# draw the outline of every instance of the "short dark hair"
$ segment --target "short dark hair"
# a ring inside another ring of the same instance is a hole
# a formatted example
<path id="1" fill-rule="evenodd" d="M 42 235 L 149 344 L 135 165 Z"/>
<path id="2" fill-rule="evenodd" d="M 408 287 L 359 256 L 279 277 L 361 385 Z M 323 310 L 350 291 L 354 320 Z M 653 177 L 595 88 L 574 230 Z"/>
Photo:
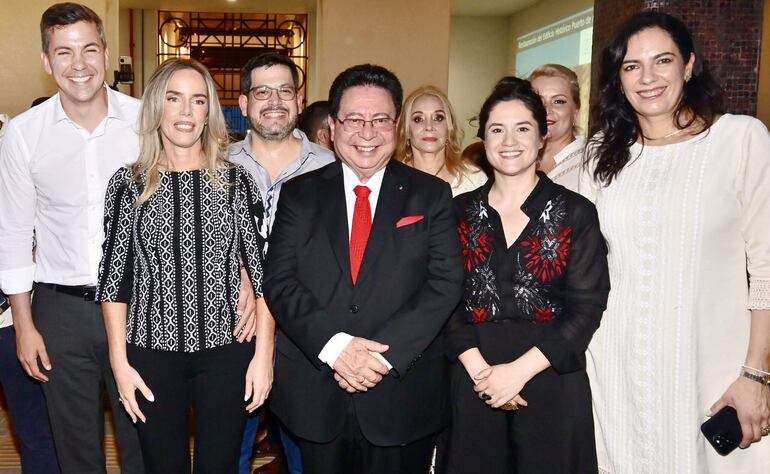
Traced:
<path id="1" fill-rule="evenodd" d="M 58 3 L 51 6 L 43 13 L 40 23 L 40 28 L 42 47 L 42 52 L 47 52 L 50 44 L 50 33 L 53 28 L 59 28 L 77 23 L 82 21 L 93 23 L 96 27 L 102 43 L 102 47 L 106 48 L 107 44 L 102 20 L 96 13 L 87 6 L 75 3 L 67 2 L 65 3 Z"/>
<path id="2" fill-rule="evenodd" d="M 274 52 L 270 52 L 260 54 L 249 59 L 243 67 L 241 71 L 241 78 L 240 83 L 241 93 L 246 95 L 252 87 L 251 78 L 251 72 L 255 69 L 264 67 L 267 68 L 278 65 L 288 67 L 291 73 L 295 89 L 300 87 L 299 74 L 298 68 L 291 58 Z"/>
<path id="3" fill-rule="evenodd" d="M 34 107 L 44 102 L 50 98 L 47 96 L 42 96 L 33 100 L 30 106 L 30 108 Z"/>
<path id="4" fill-rule="evenodd" d="M 401 110 L 403 97 L 403 89 L 396 75 L 387 69 L 381 66 L 368 64 L 363 64 L 348 68 L 337 76 L 330 87 L 329 96 L 329 114 L 336 119 L 338 113 L 342 96 L 347 89 L 358 86 L 370 86 L 382 88 L 389 92 L 393 101 L 396 111 L 396 119 L 399 115 Z"/>
<path id="5" fill-rule="evenodd" d="M 691 33 L 681 21 L 673 16 L 658 11 L 644 11 L 633 16 L 620 27 L 602 51 L 598 79 L 598 100 L 596 105 L 591 107 L 590 136 L 589 144 L 596 150 L 595 155 L 596 165 L 593 179 L 607 185 L 618 175 L 631 159 L 630 148 L 642 134 L 637 114 L 621 89 L 620 71 L 627 52 L 628 43 L 631 37 L 644 30 L 659 28 L 670 36 L 686 64 L 692 54 L 696 55 L 690 80 L 684 83 L 681 97 L 673 114 L 674 122 L 677 128 L 684 129 L 699 120 L 703 123 L 703 131 L 711 127 L 717 117 L 723 110 L 723 100 L 722 91 L 710 72 L 708 66 L 695 46 Z"/>
<path id="6" fill-rule="evenodd" d="M 491 111 L 498 103 L 517 100 L 522 102 L 527 109 L 531 112 L 538 126 L 538 134 L 542 140 L 547 133 L 547 123 L 546 119 L 547 113 L 540 97 L 533 89 L 529 81 L 511 76 L 505 76 L 495 86 L 492 92 L 483 103 L 479 116 L 479 128 L 477 134 L 479 138 L 484 139 L 485 130 Z"/>
<path id="7" fill-rule="evenodd" d="M 316 101 L 305 108 L 305 109 L 299 117 L 298 128 L 304 133 L 313 141 L 315 132 L 320 128 L 324 127 L 327 118 L 329 114 L 329 101 Z"/>

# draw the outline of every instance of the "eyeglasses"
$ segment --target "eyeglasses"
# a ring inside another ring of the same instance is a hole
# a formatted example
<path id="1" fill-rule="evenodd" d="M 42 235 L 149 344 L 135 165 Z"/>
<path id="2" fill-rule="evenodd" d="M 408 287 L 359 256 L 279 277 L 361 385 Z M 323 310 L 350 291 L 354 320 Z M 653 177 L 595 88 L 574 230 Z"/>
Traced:
<path id="1" fill-rule="evenodd" d="M 279 99 L 284 100 L 293 100 L 296 96 L 296 89 L 291 87 L 285 86 L 275 88 L 268 86 L 256 86 L 248 90 L 253 99 L 261 101 L 268 100 L 272 95 L 273 91 L 277 92 Z"/>
<path id="2" fill-rule="evenodd" d="M 343 129 L 347 132 L 357 132 L 363 130 L 365 124 L 369 123 L 375 131 L 392 131 L 395 125 L 395 120 L 387 116 L 385 117 L 381 117 L 370 120 L 366 120 L 358 118 L 347 118 L 342 120 L 338 118 L 335 119 L 343 125 Z"/>

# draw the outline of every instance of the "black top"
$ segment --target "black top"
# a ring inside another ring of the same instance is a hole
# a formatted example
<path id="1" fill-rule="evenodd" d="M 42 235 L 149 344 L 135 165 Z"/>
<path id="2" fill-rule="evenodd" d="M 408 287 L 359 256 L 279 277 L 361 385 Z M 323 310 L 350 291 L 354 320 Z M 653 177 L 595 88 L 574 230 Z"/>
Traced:
<path id="1" fill-rule="evenodd" d="M 457 196 L 454 201 L 458 212 L 464 271 L 463 297 L 447 327 L 448 350 L 452 360 L 467 349 L 478 346 L 473 325 L 518 320 L 542 326 L 536 344 L 557 371 L 563 373 L 584 368 L 584 353 L 605 308 L 610 286 L 606 259 L 607 249 L 601 232 L 595 207 L 585 198 L 551 181 L 545 174 L 538 172 L 539 181 L 520 209 L 531 219 L 516 241 L 508 245 L 499 214 L 489 205 L 488 196 L 493 180 L 474 191 Z"/>
<path id="2" fill-rule="evenodd" d="M 258 232 L 257 219 L 262 219 L 262 203 L 256 183 L 242 167 L 219 170 L 219 183 L 212 182 L 207 171 L 161 172 L 159 187 L 147 201 L 137 208 L 132 206 L 142 187 L 131 180 L 131 173 L 126 167 L 118 170 L 108 184 L 105 206 L 105 239 L 99 277 L 97 301 L 128 302 L 127 341 L 141 347 L 167 351 L 192 352 L 225 345 L 236 341 L 232 333 L 238 319 L 236 312 L 240 281 L 240 262 L 244 262 L 257 297 L 261 297 L 263 241 Z"/>

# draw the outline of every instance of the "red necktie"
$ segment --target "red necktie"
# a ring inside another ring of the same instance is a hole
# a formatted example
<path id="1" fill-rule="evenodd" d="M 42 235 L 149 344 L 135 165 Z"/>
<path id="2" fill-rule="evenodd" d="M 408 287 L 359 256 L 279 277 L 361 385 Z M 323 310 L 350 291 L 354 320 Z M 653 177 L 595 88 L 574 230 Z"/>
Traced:
<path id="1" fill-rule="evenodd" d="M 354 208 L 349 249 L 350 255 L 350 264 L 352 280 L 355 285 L 357 278 L 370 233 L 371 229 L 371 210 L 368 197 L 372 191 L 367 187 L 358 185 L 354 189 L 356 199 Z"/>

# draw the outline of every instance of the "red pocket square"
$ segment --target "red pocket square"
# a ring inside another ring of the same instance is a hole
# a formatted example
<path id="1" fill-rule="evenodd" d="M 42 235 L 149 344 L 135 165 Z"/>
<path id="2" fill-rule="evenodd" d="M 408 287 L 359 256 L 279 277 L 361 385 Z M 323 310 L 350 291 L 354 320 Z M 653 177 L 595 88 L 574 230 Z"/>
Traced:
<path id="1" fill-rule="evenodd" d="M 396 224 L 396 228 L 399 228 L 416 223 L 424 219 L 424 215 L 413 215 L 411 216 L 405 216 L 399 219 Z"/>

